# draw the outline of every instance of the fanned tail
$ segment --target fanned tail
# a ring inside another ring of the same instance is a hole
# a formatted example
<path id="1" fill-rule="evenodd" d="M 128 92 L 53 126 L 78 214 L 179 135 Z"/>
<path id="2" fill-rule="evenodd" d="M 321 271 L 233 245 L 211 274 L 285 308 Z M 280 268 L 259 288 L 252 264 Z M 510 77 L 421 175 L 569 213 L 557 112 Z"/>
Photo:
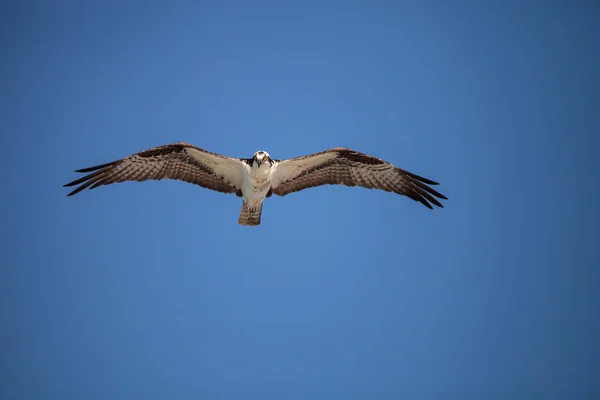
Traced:
<path id="1" fill-rule="evenodd" d="M 263 200 L 244 200 L 240 214 L 238 222 L 241 225 L 251 226 L 255 226 L 260 225 L 261 216 L 262 208 L 262 204 Z"/>

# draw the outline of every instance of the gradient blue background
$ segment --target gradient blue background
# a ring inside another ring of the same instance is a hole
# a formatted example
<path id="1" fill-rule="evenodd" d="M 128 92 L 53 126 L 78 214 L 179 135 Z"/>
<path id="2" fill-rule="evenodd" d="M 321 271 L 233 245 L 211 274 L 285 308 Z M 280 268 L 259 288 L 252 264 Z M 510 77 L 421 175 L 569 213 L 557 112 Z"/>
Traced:
<path id="1" fill-rule="evenodd" d="M 0 396 L 4 399 L 371 399 L 375 398 L 600 399 L 600 259 L 599 254 L 600 6 L 594 1 L 436 2 L 373 1 L 299 2 L 263 1 L 162 3 L 4 2 L 1 12 L 2 267 L 0 271 Z M 440 182 L 439 190 L 449 197 L 445 209 L 431 211 L 406 198 L 358 188 L 322 187 L 267 201 L 260 228 L 237 226 L 241 199 L 175 181 L 118 184 L 68 198 L 62 185 L 78 177 L 72 170 L 111 161 L 144 149 L 181 140 L 226 155 L 246 157 L 263 148 L 275 158 L 299 156 L 339 145 L 358 149 Z"/>

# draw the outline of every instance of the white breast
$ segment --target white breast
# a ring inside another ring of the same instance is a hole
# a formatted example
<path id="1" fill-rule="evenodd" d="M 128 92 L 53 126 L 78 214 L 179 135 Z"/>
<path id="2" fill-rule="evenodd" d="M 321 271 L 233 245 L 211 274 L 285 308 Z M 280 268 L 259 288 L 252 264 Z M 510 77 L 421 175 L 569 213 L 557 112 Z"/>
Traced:
<path id="1" fill-rule="evenodd" d="M 268 162 L 260 165 L 260 167 L 256 168 L 246 165 L 246 174 L 244 174 L 244 178 L 242 186 L 242 191 L 244 198 L 253 200 L 264 199 L 271 186 L 271 177 L 273 170 Z"/>

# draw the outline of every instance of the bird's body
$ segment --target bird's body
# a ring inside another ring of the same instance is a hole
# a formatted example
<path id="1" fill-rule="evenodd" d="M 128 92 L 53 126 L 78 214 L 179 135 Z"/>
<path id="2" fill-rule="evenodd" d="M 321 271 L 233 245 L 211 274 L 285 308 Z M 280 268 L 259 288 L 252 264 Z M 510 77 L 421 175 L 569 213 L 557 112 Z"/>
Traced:
<path id="1" fill-rule="evenodd" d="M 259 225 L 262 208 L 262 203 L 269 193 L 271 188 L 272 177 L 275 169 L 270 161 L 260 162 L 260 163 L 253 159 L 252 163 L 243 163 L 243 177 L 241 189 L 241 193 L 243 200 L 242 208 L 238 222 L 242 225 Z M 267 158 L 269 155 L 265 153 Z"/>
<path id="2" fill-rule="evenodd" d="M 283 160 L 273 160 L 265 151 L 257 151 L 251 159 L 227 157 L 207 151 L 186 143 L 180 142 L 143 151 L 113 162 L 77 171 L 89 174 L 64 186 L 80 185 L 68 195 L 73 195 L 84 189 L 118 182 L 169 179 L 181 180 L 224 193 L 234 193 L 243 199 L 242 208 L 238 222 L 242 225 L 259 225 L 264 200 L 274 194 L 281 196 L 311 187 L 329 184 L 375 188 L 407 196 L 431 209 L 431 203 L 439 207 L 443 207 L 435 197 L 448 199 L 429 186 L 437 183 L 401 169 L 383 160 L 345 148 L 335 148 L 306 156 Z"/>
<path id="3" fill-rule="evenodd" d="M 268 162 L 264 162 L 260 164 L 254 163 L 251 165 L 248 164 L 244 165 L 244 171 L 241 191 L 244 199 L 253 200 L 264 199 L 271 187 L 272 176 L 276 169 Z"/>

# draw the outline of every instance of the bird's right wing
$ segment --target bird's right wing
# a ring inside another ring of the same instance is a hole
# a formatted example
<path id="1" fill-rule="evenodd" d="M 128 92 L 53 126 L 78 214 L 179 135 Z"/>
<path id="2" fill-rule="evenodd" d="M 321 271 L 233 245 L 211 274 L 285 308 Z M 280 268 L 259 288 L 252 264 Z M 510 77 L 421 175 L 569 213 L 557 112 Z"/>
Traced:
<path id="1" fill-rule="evenodd" d="M 244 161 L 210 152 L 184 142 L 180 142 L 150 149 L 137 153 L 116 161 L 75 171 L 90 174 L 64 185 L 66 187 L 80 185 L 67 196 L 73 195 L 85 189 L 119 182 L 170 179 L 179 180 L 198 185 L 205 188 L 225 193 L 236 193 L 241 189 L 243 177 Z"/>

